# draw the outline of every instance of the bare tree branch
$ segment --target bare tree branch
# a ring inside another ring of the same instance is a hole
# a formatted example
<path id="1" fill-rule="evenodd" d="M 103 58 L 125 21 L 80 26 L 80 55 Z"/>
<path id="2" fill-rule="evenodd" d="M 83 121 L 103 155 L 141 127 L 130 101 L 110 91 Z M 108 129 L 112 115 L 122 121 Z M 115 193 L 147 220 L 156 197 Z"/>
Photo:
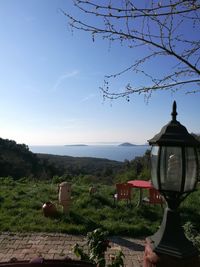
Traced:
<path id="1" fill-rule="evenodd" d="M 104 84 L 101 88 L 104 97 L 115 99 L 122 97 L 126 98 L 135 93 L 142 93 L 151 95 L 153 91 L 160 90 L 179 90 L 184 88 L 189 85 L 195 86 L 195 89 L 186 89 L 187 93 L 200 92 L 200 68 L 199 70 L 200 54 L 199 26 L 200 20 L 200 0 L 164 0 L 166 1 L 144 0 L 139 1 L 131 0 L 125 0 L 117 1 L 111 0 L 103 1 L 87 0 L 74 0 L 74 5 L 80 13 L 84 14 L 84 19 L 79 19 L 67 12 L 62 10 L 63 13 L 67 18 L 72 29 L 80 30 L 90 33 L 94 40 L 98 35 L 110 42 L 119 42 L 131 49 L 130 52 L 135 49 L 143 49 L 145 55 L 140 58 L 133 58 L 133 63 L 117 73 L 105 76 Z M 125 87 L 123 92 L 118 92 L 118 89 L 112 91 L 110 85 L 111 79 L 119 77 L 130 71 L 134 78 L 143 76 L 145 84 L 141 86 L 136 83 L 133 86 L 130 81 Z M 172 68 L 166 68 L 166 72 L 162 75 L 147 69 L 146 64 L 152 64 L 155 60 L 159 61 L 160 56 L 167 64 L 173 62 Z M 187 32 L 186 29 L 193 32 Z"/>

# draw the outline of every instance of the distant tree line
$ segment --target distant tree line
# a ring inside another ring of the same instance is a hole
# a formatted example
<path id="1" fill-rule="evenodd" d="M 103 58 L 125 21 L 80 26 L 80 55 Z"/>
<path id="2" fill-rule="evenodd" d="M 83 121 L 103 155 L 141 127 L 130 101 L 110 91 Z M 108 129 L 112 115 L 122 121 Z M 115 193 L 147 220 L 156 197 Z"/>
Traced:
<path id="1" fill-rule="evenodd" d="M 79 179 L 84 181 L 87 183 L 93 183 L 100 182 L 109 184 L 135 179 L 149 180 L 151 178 L 150 169 L 150 150 L 147 150 L 142 157 L 136 157 L 132 160 L 125 160 L 124 162 L 120 162 L 112 160 L 86 157 L 78 157 L 62 156 L 46 154 L 36 154 L 29 151 L 28 145 L 22 144 L 18 144 L 14 141 L 0 138 L 0 177 L 5 177 L 10 176 L 16 179 L 27 177 L 25 178 L 46 179 L 50 179 L 54 178 L 55 181 Z M 200 142 L 200 135 L 193 134 L 197 138 Z"/>
<path id="2" fill-rule="evenodd" d="M 45 166 L 48 166 L 48 170 L 52 176 L 63 176 L 65 180 L 70 180 L 74 177 L 84 177 L 85 179 L 94 183 L 98 180 L 99 181 L 104 180 L 104 181 L 108 180 L 111 182 L 113 178 L 120 170 L 124 169 L 125 163 L 106 159 L 87 157 L 78 157 L 62 156 L 46 154 L 37 154 L 37 156 Z"/>
<path id="3" fill-rule="evenodd" d="M 124 164 L 125 164 L 123 168 L 118 172 L 115 178 L 115 181 L 118 182 L 125 182 L 129 180 L 139 179 L 144 180 L 148 180 L 151 178 L 150 171 L 150 150 L 147 150 L 143 156 L 139 156 L 134 158 L 135 159 L 128 161 L 129 160 L 125 160 Z"/>
<path id="4" fill-rule="evenodd" d="M 81 175 L 93 175 L 97 177 L 106 177 L 111 175 L 115 175 L 124 165 L 124 163 L 110 160 L 104 159 L 81 157 L 60 156 L 56 155 L 44 154 L 38 154 L 32 153 L 29 149 L 27 145 L 23 144 L 18 144 L 12 140 L 4 139 L 0 138 L 0 177 L 10 176 L 17 179 L 24 177 L 32 177 L 40 179 L 49 179 L 55 176 L 64 176 L 71 177 Z"/>
<path id="5" fill-rule="evenodd" d="M 192 134 L 200 143 L 200 134 L 196 134 L 192 133 Z"/>
<path id="6" fill-rule="evenodd" d="M 36 155 L 30 152 L 28 146 L 24 144 L 18 144 L 14 141 L 12 140 L 4 139 L 0 138 L 0 176 L 2 177 L 7 176 L 11 176 L 15 178 L 19 178 L 32 175 L 36 175 L 40 173 L 42 170 L 42 166 L 39 161 Z"/>

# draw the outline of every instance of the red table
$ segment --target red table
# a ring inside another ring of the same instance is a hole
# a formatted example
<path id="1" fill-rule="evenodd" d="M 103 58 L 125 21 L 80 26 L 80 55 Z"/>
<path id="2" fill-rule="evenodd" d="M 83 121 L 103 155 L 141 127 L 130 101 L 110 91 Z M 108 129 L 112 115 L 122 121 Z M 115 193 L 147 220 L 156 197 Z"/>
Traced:
<path id="1" fill-rule="evenodd" d="M 141 180 L 131 180 L 127 182 L 127 183 L 131 185 L 131 187 L 135 188 L 139 188 L 140 190 L 140 194 L 139 199 L 137 205 L 138 206 L 140 206 L 142 203 L 143 193 L 143 189 L 149 189 L 153 188 L 153 186 L 150 180 L 149 181 Z"/>

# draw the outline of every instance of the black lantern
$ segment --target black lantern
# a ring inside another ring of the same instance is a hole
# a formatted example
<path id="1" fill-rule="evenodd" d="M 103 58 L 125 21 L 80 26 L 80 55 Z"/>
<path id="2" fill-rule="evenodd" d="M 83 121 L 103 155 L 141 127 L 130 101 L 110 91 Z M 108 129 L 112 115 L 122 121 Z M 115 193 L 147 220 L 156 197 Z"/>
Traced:
<path id="1" fill-rule="evenodd" d="M 180 222 L 180 216 L 177 209 L 181 201 L 185 198 L 192 192 L 193 192 L 197 183 L 199 174 L 198 155 L 198 148 L 200 144 L 192 135 L 188 133 L 187 129 L 176 120 L 177 113 L 176 110 L 176 102 L 173 103 L 172 119 L 168 124 L 163 127 L 159 133 L 149 140 L 149 144 L 152 145 L 151 156 L 151 170 L 152 182 L 155 188 L 159 190 L 164 197 L 168 205 L 168 206 L 165 210 L 163 221 L 158 232 L 149 238 L 152 244 L 152 247 L 155 252 L 177 257 L 182 258 L 193 256 L 198 254 L 197 250 L 187 238 L 185 237 L 183 229 Z"/>

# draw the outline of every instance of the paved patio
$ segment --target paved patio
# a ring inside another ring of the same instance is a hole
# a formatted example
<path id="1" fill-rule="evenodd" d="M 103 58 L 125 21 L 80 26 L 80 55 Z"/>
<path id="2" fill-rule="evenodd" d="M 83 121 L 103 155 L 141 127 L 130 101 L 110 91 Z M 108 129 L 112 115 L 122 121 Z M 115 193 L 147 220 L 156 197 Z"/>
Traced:
<path id="1" fill-rule="evenodd" d="M 42 257 L 46 259 L 62 259 L 67 256 L 73 259 L 76 259 L 76 257 L 73 253 L 72 248 L 75 243 L 85 244 L 85 238 L 82 236 L 78 236 L 62 234 L 35 233 L 32 234 L 28 233 L 26 234 L 0 233 L 0 262 L 7 262 L 12 259 L 23 260 L 29 260 L 38 257 Z M 122 249 L 125 256 L 124 262 L 126 267 L 142 267 L 142 262 L 144 247 L 144 240 L 128 238 L 124 237 L 110 237 L 111 243 L 111 247 L 108 251 L 106 255 L 108 261 L 110 258 L 117 250 Z"/>

